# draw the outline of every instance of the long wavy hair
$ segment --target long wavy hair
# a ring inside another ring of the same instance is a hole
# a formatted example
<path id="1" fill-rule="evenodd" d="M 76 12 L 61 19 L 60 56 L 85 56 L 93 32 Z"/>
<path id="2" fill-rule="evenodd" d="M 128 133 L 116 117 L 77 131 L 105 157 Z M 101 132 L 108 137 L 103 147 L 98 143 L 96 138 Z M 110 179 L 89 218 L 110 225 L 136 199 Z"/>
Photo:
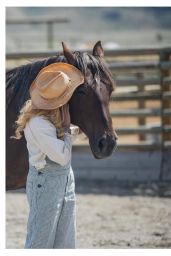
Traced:
<path id="1" fill-rule="evenodd" d="M 31 99 L 29 99 L 29 101 L 28 99 L 22 108 L 21 107 L 20 113 L 16 121 L 15 122 L 16 127 L 15 130 L 15 136 L 11 136 L 11 138 L 20 139 L 22 138 L 23 131 L 26 126 L 26 125 L 32 117 L 38 116 L 42 116 L 46 119 L 48 120 L 56 127 L 57 131 L 57 137 L 61 139 L 63 139 L 64 134 L 64 130 L 62 128 L 63 116 L 62 107 L 57 109 L 49 110 L 34 109 L 32 103 Z"/>

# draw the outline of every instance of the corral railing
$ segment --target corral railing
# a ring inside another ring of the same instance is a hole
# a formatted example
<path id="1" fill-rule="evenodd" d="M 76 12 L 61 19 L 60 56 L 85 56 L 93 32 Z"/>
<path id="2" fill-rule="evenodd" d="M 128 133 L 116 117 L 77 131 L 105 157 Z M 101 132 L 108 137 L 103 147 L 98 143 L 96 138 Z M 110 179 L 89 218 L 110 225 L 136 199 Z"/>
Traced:
<path id="1" fill-rule="evenodd" d="M 128 104 L 123 108 L 111 108 L 111 114 L 115 122 L 117 120 L 125 118 L 125 125 L 121 127 L 117 127 L 117 131 L 120 136 L 136 135 L 139 139 L 134 142 L 134 138 L 131 143 L 121 143 L 119 148 L 130 149 L 142 149 L 144 150 L 149 149 L 160 149 L 163 151 L 171 148 L 171 79 L 170 75 L 171 65 L 171 61 L 170 57 L 171 53 L 171 47 L 156 47 L 152 48 L 148 47 L 149 48 L 123 49 L 117 49 L 110 51 L 105 51 L 105 55 L 111 71 L 114 75 L 116 81 L 117 89 L 112 95 L 111 102 L 121 105 L 121 103 Z M 56 52 L 34 52 L 10 53 L 6 55 L 7 61 L 14 60 L 18 61 L 20 60 L 33 59 L 56 55 Z M 133 118 L 136 120 L 136 125 L 129 126 L 129 119 L 126 122 L 126 118 Z M 157 123 L 152 121 L 148 122 L 150 118 L 157 118 Z M 132 103 L 134 107 L 129 107 Z M 151 136 L 149 140 L 149 135 Z"/>
<path id="2" fill-rule="evenodd" d="M 43 19 L 37 18 L 35 19 L 26 19 L 22 20 L 20 19 L 16 20 L 11 19 L 6 21 L 7 28 L 8 27 L 17 25 L 21 26 L 34 25 L 38 26 L 37 25 L 41 26 L 44 25 L 46 26 L 47 39 L 47 47 L 49 50 L 53 48 L 54 36 L 54 25 L 57 24 L 69 23 L 71 21 L 67 18 L 53 18 Z M 27 30 L 27 27 L 26 28 Z"/>

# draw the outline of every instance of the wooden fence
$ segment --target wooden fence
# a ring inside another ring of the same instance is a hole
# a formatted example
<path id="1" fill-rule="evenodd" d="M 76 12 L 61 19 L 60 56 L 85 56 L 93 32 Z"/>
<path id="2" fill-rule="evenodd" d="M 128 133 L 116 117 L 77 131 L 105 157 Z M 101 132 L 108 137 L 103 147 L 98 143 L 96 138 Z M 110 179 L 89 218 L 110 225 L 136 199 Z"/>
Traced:
<path id="1" fill-rule="evenodd" d="M 138 120 L 138 126 L 134 127 L 121 127 L 116 131 L 121 135 L 138 135 L 139 139 L 138 143 L 125 143 L 118 146 L 122 149 L 150 150 L 160 149 L 163 151 L 171 148 L 171 79 L 170 75 L 171 65 L 171 61 L 170 57 L 171 53 L 171 47 L 156 47 L 152 48 L 148 47 L 149 48 L 123 49 L 118 49 L 110 51 L 106 51 L 105 54 L 109 67 L 115 77 L 117 88 L 126 89 L 127 87 L 127 92 L 114 92 L 110 101 L 121 103 L 122 102 L 137 102 L 137 108 L 131 108 L 112 110 L 111 114 L 113 118 L 120 118 L 133 117 Z M 56 52 L 51 52 L 47 52 L 17 53 L 11 53 L 6 55 L 7 61 L 11 60 L 32 59 L 56 55 Z M 150 117 L 158 117 L 160 121 L 157 125 L 152 123 L 149 125 L 145 120 Z M 156 102 L 157 100 L 160 104 L 160 107 L 146 107 L 146 101 Z M 158 135 L 160 139 L 156 141 L 155 140 L 151 142 L 146 138 L 147 134 Z M 137 89 L 133 91 L 129 90 L 133 85 Z"/>
<path id="2" fill-rule="evenodd" d="M 46 26 L 47 40 L 47 47 L 50 51 L 53 47 L 54 37 L 54 25 L 57 24 L 69 23 L 71 21 L 67 18 L 60 18 L 42 19 L 39 18 L 35 19 L 30 19 L 32 20 L 27 19 L 21 20 L 22 19 L 15 20 L 17 19 L 13 20 L 11 19 L 6 21 L 6 25 L 8 26 L 21 25 L 19 26 L 32 25 L 44 25 Z"/>

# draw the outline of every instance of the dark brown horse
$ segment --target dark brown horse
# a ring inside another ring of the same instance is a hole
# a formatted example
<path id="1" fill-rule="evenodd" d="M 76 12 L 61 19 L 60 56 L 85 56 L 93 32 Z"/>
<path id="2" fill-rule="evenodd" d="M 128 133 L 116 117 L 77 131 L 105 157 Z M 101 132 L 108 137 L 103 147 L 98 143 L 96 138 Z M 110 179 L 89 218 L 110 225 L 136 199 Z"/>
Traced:
<path id="1" fill-rule="evenodd" d="M 110 73 L 103 59 L 104 53 L 100 42 L 97 42 L 93 49 L 92 55 L 87 53 L 71 52 L 63 42 L 63 55 L 59 55 L 41 60 L 15 68 L 7 72 L 6 102 L 7 106 L 6 119 L 6 182 L 7 190 L 25 187 L 28 165 L 26 143 L 24 138 L 20 140 L 11 139 L 10 136 L 14 134 L 14 124 L 20 109 L 29 97 L 29 88 L 32 82 L 42 68 L 52 63 L 59 62 L 66 62 L 72 64 L 82 71 L 85 77 L 85 83 L 77 88 L 69 102 L 69 107 L 71 119 L 71 123 L 80 127 L 83 132 L 87 135 L 92 152 L 96 159 L 102 159 L 110 156 L 116 146 L 116 134 L 112 126 L 112 122 L 109 110 L 109 99 L 114 87 L 114 82 Z"/>

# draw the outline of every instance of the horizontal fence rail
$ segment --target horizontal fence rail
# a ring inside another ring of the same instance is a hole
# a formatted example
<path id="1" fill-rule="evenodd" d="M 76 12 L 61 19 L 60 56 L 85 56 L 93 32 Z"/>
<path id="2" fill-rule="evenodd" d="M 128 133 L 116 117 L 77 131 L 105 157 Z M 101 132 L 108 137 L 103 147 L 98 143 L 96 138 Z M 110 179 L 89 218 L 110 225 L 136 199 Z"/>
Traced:
<path id="1" fill-rule="evenodd" d="M 159 55 L 164 53 L 166 54 L 170 54 L 171 50 L 171 47 L 146 47 L 142 48 L 137 48 L 129 49 L 119 48 L 105 51 L 105 56 L 108 57 L 133 56 L 141 56 L 148 55 L 146 56 L 153 55 Z M 20 59 L 25 58 L 23 59 L 32 58 L 43 58 L 53 56 L 54 56 L 58 53 L 55 51 L 45 51 L 43 52 L 28 52 L 12 53 L 8 53 L 6 54 L 6 58 L 7 60 L 12 59 L 12 60 L 16 59 Z M 91 51 L 87 50 L 88 53 L 92 53 Z"/>
<path id="2" fill-rule="evenodd" d="M 52 24 L 59 23 L 67 23 L 71 21 L 67 18 L 59 18 L 43 19 L 38 18 L 36 19 L 28 19 L 20 20 L 22 19 L 15 20 L 17 19 L 13 20 L 8 20 L 6 21 L 6 25 L 28 25 L 32 24 L 30 25 L 41 24 L 39 25 L 45 24 L 54 23 Z"/>
<path id="3" fill-rule="evenodd" d="M 145 48 L 121 49 L 117 49 L 105 51 L 106 60 L 110 69 L 114 75 L 114 78 L 116 82 L 116 87 L 129 91 L 125 92 L 113 92 L 111 98 L 111 103 L 114 102 L 116 104 L 131 102 L 136 102 L 138 107 L 111 110 L 111 116 L 114 118 L 123 118 L 127 117 L 136 118 L 138 122 L 138 127 L 118 127 L 117 131 L 119 135 L 139 135 L 139 143 L 129 143 L 119 144 L 119 149 L 134 149 L 138 150 L 161 149 L 163 150 L 171 148 L 171 78 L 170 74 L 171 66 L 171 47 L 143 47 Z M 54 51 L 49 51 L 45 52 L 33 52 L 11 53 L 7 53 L 6 56 L 7 61 L 29 60 L 32 59 L 43 58 L 57 55 L 58 53 Z M 158 124 L 155 123 L 150 125 L 146 123 L 146 117 L 151 118 L 159 118 Z M 146 101 L 159 102 L 161 106 L 153 107 L 146 107 Z M 160 140 L 150 142 L 147 138 L 148 134 L 156 136 L 160 136 Z M 136 90 L 129 89 L 133 86 Z M 155 87 L 151 91 L 151 87 Z"/>
<path id="4" fill-rule="evenodd" d="M 155 85 L 160 84 L 161 80 L 161 78 L 159 77 L 149 78 L 145 78 L 141 80 L 140 79 L 125 77 L 118 77 L 117 79 L 116 77 L 116 82 L 117 86 L 130 86 L 137 85 L 135 86 L 146 85 Z M 163 81 L 163 85 L 170 85 L 171 83 L 171 78 L 167 78 L 166 76 Z"/>
<path id="5" fill-rule="evenodd" d="M 154 108 L 156 109 L 133 109 L 123 110 L 119 110 L 111 111 L 111 115 L 114 117 L 130 117 L 128 116 L 135 117 L 146 117 L 157 116 L 161 116 L 162 112 L 162 111 L 159 107 L 158 109 Z M 163 111 L 163 115 L 166 116 L 171 116 L 171 109 L 164 109 Z"/>
<path id="6" fill-rule="evenodd" d="M 132 134 L 139 133 L 137 134 L 144 133 L 161 133 L 164 129 L 164 132 L 171 132 L 171 126 L 163 126 L 165 127 L 161 126 L 138 126 L 140 127 L 135 127 L 119 128 L 117 130 L 118 134 Z"/>
<path id="7" fill-rule="evenodd" d="M 116 63 L 110 63 L 109 66 L 110 69 L 115 71 L 116 70 L 133 69 L 170 69 L 171 67 L 171 61 L 166 62 L 166 61 L 161 62 L 159 61 L 141 61 L 143 62 L 137 61 L 139 62 L 131 61 L 133 62 Z"/>
<path id="8" fill-rule="evenodd" d="M 131 93 L 122 93 L 118 94 L 114 93 L 111 98 L 111 100 L 116 101 L 134 100 L 161 100 L 161 98 L 165 99 L 169 99 L 170 101 L 171 97 L 171 92 L 163 92 L 165 93 L 159 92 L 151 92 L 153 93 L 145 92 L 133 92 Z"/>

